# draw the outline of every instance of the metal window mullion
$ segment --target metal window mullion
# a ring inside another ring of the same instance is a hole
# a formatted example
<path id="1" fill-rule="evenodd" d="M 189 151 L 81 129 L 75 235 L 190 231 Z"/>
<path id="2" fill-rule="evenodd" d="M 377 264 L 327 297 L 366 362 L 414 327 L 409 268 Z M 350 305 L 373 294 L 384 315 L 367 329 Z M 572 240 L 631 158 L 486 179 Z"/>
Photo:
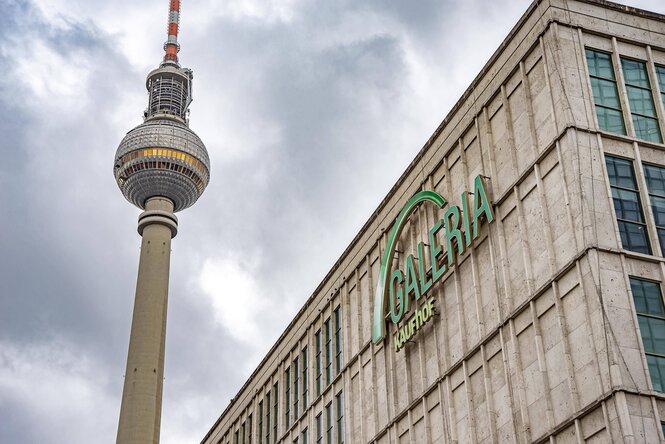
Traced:
<path id="1" fill-rule="evenodd" d="M 639 188 L 628 188 L 623 186 L 617 185 L 610 185 L 611 188 L 621 189 L 620 190 L 632 192 L 639 193 Z M 631 162 L 632 164 L 632 159 Z"/>
<path id="2" fill-rule="evenodd" d="M 645 350 L 645 355 L 648 356 L 653 356 L 658 358 L 662 358 L 665 359 L 665 355 L 661 354 L 659 354 L 651 352 L 646 352 Z"/>
<path id="3" fill-rule="evenodd" d="M 599 76 L 594 74 L 589 73 L 589 77 L 592 78 L 600 80 L 603 80 L 615 83 L 616 85 L 617 81 L 616 79 L 615 79 L 604 77 Z"/>
<path id="4" fill-rule="evenodd" d="M 615 108 L 607 105 L 599 104 L 594 103 L 594 104 L 596 107 L 600 107 L 606 109 L 617 111 L 621 113 L 622 113 L 622 109 L 620 108 Z"/>
<path id="5" fill-rule="evenodd" d="M 648 119 L 653 120 L 655 120 L 658 124 L 659 122 L 658 117 L 656 116 L 651 116 L 643 114 L 636 112 L 631 112 L 631 116 L 637 116 Z M 660 125 L 658 125 L 659 127 L 659 132 L 660 130 Z M 648 142 L 654 143 L 655 142 L 647 141 Z"/>
<path id="6" fill-rule="evenodd" d="M 632 83 L 626 82 L 626 86 L 630 86 L 630 87 L 642 90 L 651 93 L 651 89 L 650 87 L 646 87 L 639 85 L 637 85 Z"/>
<path id="7" fill-rule="evenodd" d="M 621 218 L 618 217 L 618 216 L 616 217 L 617 221 L 618 221 L 644 226 L 648 225 L 644 222 L 641 222 L 627 219 Z M 615 212 L 616 214 L 616 211 Z"/>
<path id="8" fill-rule="evenodd" d="M 636 311 L 639 316 L 642 316 L 650 318 L 657 320 L 665 321 L 665 317 L 658 315 L 641 312 L 638 312 Z M 665 353 L 663 356 L 665 357 Z"/>
<path id="9" fill-rule="evenodd" d="M 617 79 L 617 83 L 619 99 L 622 106 L 622 109 L 628 111 L 630 116 L 630 109 L 625 80 L 620 62 L 620 56 L 616 37 L 612 37 L 612 58 L 611 56 L 612 63 Z M 632 118 L 626 119 L 622 111 L 622 116 L 628 135 L 635 138 L 636 134 Z"/>
<path id="10" fill-rule="evenodd" d="M 656 115 L 659 122 L 659 129 L 661 136 L 661 140 L 665 140 L 665 134 L 663 128 L 665 124 L 665 105 L 663 101 L 665 91 L 661 91 L 659 79 L 656 71 L 652 53 L 651 46 L 647 44 L 646 48 L 647 54 L 647 72 L 652 90 L 656 94 L 652 94 L 653 101 L 658 103 L 653 103 L 656 110 Z M 661 98 L 661 100 L 656 100 L 657 96 Z"/>

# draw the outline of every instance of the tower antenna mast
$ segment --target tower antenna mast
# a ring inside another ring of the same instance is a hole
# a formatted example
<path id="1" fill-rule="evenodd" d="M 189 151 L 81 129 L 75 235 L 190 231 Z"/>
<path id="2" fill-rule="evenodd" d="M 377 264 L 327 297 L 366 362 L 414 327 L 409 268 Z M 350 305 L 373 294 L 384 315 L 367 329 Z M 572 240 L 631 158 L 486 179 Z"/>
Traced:
<path id="1" fill-rule="evenodd" d="M 162 66 L 168 64 L 174 64 L 179 67 L 178 58 L 178 53 L 180 49 L 180 46 L 177 40 L 179 28 L 180 6 L 180 0 L 170 0 L 170 4 L 168 21 L 167 40 L 164 44 L 165 55 L 163 59 Z"/>

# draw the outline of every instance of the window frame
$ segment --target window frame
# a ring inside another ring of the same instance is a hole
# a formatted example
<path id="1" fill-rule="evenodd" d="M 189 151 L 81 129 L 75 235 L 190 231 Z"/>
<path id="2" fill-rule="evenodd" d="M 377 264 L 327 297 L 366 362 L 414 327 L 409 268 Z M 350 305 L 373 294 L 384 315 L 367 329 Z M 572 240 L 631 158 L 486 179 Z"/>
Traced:
<path id="1" fill-rule="evenodd" d="M 258 444 L 262 444 L 263 440 L 263 404 L 264 400 L 260 400 L 258 404 L 258 428 L 257 432 L 258 438 Z"/>
<path id="2" fill-rule="evenodd" d="M 619 229 L 619 242 L 623 250 L 630 251 L 634 253 L 641 254 L 653 255 L 653 250 L 651 244 L 651 236 L 649 235 L 647 214 L 645 212 L 635 167 L 635 163 L 634 159 L 630 159 L 612 154 L 604 153 L 604 160 L 610 192 L 610 196 L 617 226 Z M 642 222 L 619 217 L 614 199 L 613 190 L 615 189 L 636 194 L 637 198 L 638 211 L 642 219 Z M 621 223 L 641 226 L 644 232 L 646 247 L 648 252 L 636 251 L 631 249 L 626 246 L 621 238 Z M 612 180 L 610 174 L 610 169 L 608 164 L 610 160 L 616 160 L 628 162 L 630 166 L 633 181 L 635 189 L 628 188 L 622 185 L 616 185 L 612 184 Z"/>
<path id="3" fill-rule="evenodd" d="M 325 431 L 325 444 L 333 444 L 333 429 L 334 425 L 332 413 L 332 400 L 324 407 L 325 413 L 326 428 Z"/>
<path id="4" fill-rule="evenodd" d="M 320 329 L 315 333 L 316 351 L 316 358 L 315 356 L 316 364 L 316 395 L 317 397 L 321 395 L 323 390 L 323 361 L 322 357 L 323 349 L 323 341 L 322 343 L 323 336 L 322 329 Z"/>
<path id="5" fill-rule="evenodd" d="M 285 380 L 284 384 L 285 394 L 285 410 L 284 414 L 285 422 L 285 427 L 287 431 L 291 424 L 290 421 L 291 405 L 291 380 L 290 375 L 291 371 L 291 367 L 287 367 L 284 371 L 284 376 Z"/>
<path id="6" fill-rule="evenodd" d="M 276 443 L 279 437 L 278 430 L 279 408 L 278 410 L 279 404 L 279 383 L 275 381 L 273 388 L 274 395 L 273 406 L 273 419 L 274 421 L 273 425 L 274 439 Z"/>
<path id="7" fill-rule="evenodd" d="M 298 353 L 292 363 L 291 367 L 293 370 L 293 407 L 294 423 L 299 416 L 299 409 L 300 393 L 299 389 L 300 379 L 300 368 L 299 361 L 300 357 Z"/>
<path id="8" fill-rule="evenodd" d="M 308 370 L 309 372 L 308 363 L 308 347 L 306 346 L 301 350 L 302 368 L 302 408 L 304 413 L 308 407 L 309 397 L 309 377 Z"/>
<path id="9" fill-rule="evenodd" d="M 651 351 L 647 351 L 643 333 L 640 326 L 640 317 L 645 318 L 659 320 L 665 325 L 665 305 L 664 294 L 661 282 L 650 279 L 637 276 L 629 276 L 629 283 L 633 306 L 637 322 L 637 326 L 638 332 L 642 346 L 642 350 L 644 354 L 644 358 L 652 387 L 653 390 L 663 393 L 665 393 L 665 375 L 661 375 L 660 385 L 661 389 L 657 389 L 654 380 L 655 375 L 653 375 L 649 366 L 649 361 L 648 357 L 651 356 L 657 359 L 662 359 L 665 363 L 665 348 L 659 353 Z M 635 294 L 633 290 L 633 282 L 640 282 L 655 285 L 658 290 L 662 309 L 662 315 L 638 311 L 637 305 L 635 299 Z"/>
<path id="10" fill-rule="evenodd" d="M 326 387 L 331 384 L 333 380 L 332 355 L 332 331 L 331 318 L 329 317 L 324 321 L 325 345 L 325 383 Z"/>
<path id="11" fill-rule="evenodd" d="M 344 444 L 345 427 L 344 426 L 344 399 L 343 390 L 340 390 L 337 394 L 335 398 L 336 408 L 336 418 L 337 432 L 336 430 L 337 438 L 337 444 Z"/>
<path id="12" fill-rule="evenodd" d="M 645 183 L 648 202 L 651 212 L 655 229 L 656 242 L 660 247 L 661 256 L 665 257 L 665 224 L 661 225 L 658 225 L 658 221 L 656 217 L 655 206 L 652 199 L 655 198 L 665 200 L 665 194 L 657 194 L 654 190 L 653 192 L 649 185 L 649 181 L 647 177 L 647 168 L 654 168 L 662 170 L 665 175 L 665 165 L 660 165 L 649 162 L 642 162 L 642 168 Z"/>
<path id="13" fill-rule="evenodd" d="M 270 444 L 271 430 L 271 394 L 270 389 L 266 394 L 266 398 L 265 396 L 267 408 L 266 409 L 266 444 Z"/>
<path id="14" fill-rule="evenodd" d="M 316 430 L 316 444 L 322 444 L 323 440 L 323 412 L 319 412 L 319 414 L 315 416 Z"/>
<path id="15" fill-rule="evenodd" d="M 649 71 L 649 62 L 635 58 L 619 55 L 619 62 L 622 72 L 627 101 L 626 105 L 631 118 L 635 138 L 648 142 L 662 144 L 663 142 L 663 137 L 657 108 L 657 104 L 654 99 L 654 93 L 652 84 L 654 79 L 651 79 Z M 648 93 L 655 115 L 651 116 L 642 113 L 636 112 L 632 109 L 630 92 L 631 87 Z M 644 72 L 648 85 L 647 87 L 628 82 L 626 79 L 626 74 L 623 61 L 631 62 L 641 64 L 644 68 Z M 634 116 L 641 117 L 641 118 L 655 121 L 657 130 L 658 140 L 655 141 L 641 137 L 638 131 Z"/>
<path id="16" fill-rule="evenodd" d="M 586 65 L 586 70 L 589 76 L 589 85 L 591 88 L 591 99 L 594 106 L 594 113 L 597 125 L 599 129 L 606 132 L 625 136 L 628 135 L 626 120 L 623 110 L 623 108 L 619 86 L 619 82 L 617 78 L 617 74 L 615 70 L 614 57 L 614 53 L 585 46 L 584 48 L 584 53 Z M 597 103 L 593 92 L 594 80 L 601 82 L 605 81 L 613 83 L 619 107 L 618 109 L 611 106 Z M 591 52 L 605 55 L 609 57 L 613 78 L 608 78 L 599 76 L 594 73 L 592 75 L 588 60 L 588 52 Z M 622 126 L 622 132 L 617 132 L 602 127 L 600 121 L 597 110 L 598 107 L 608 110 L 618 112 L 621 118 Z"/>
<path id="17" fill-rule="evenodd" d="M 334 334 L 335 342 L 335 375 L 339 374 L 342 370 L 343 356 L 342 327 L 342 319 L 341 306 L 338 306 L 334 309 L 333 314 L 335 325 L 335 330 Z"/>

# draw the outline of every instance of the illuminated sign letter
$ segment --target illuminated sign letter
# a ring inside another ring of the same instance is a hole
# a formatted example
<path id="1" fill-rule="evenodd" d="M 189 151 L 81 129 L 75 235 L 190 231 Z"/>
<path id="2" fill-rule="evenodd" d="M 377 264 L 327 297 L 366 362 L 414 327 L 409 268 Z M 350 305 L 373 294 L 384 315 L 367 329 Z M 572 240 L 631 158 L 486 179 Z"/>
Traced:
<path id="1" fill-rule="evenodd" d="M 417 259 L 412 255 L 406 255 L 404 272 L 396 268 L 391 274 L 392 267 L 395 257 L 395 249 L 405 223 L 420 203 L 431 202 L 441 209 L 447 206 L 447 201 L 437 193 L 432 191 L 421 191 L 408 200 L 396 219 L 388 236 L 388 241 L 381 260 L 374 301 L 374 309 L 372 327 L 372 341 L 376 344 L 380 343 L 385 336 L 386 313 L 389 300 L 390 318 L 395 325 L 408 315 L 411 296 L 416 302 L 422 297 L 454 266 L 456 257 L 463 254 L 479 236 L 480 224 L 485 220 L 490 224 L 494 219 L 491 204 L 486 191 L 483 177 L 479 175 L 474 180 L 473 204 L 467 191 L 462 193 L 462 208 L 452 205 L 446 209 L 443 219 L 437 221 L 428 231 L 429 260 L 431 268 L 431 276 L 428 276 L 424 243 L 417 243 Z M 416 308 L 415 312 L 396 332 L 393 339 L 395 351 L 399 351 L 410 338 L 414 336 L 433 315 L 433 299 L 431 298 Z M 447 251 L 443 251 L 437 235 L 443 229 L 441 236 Z M 418 262 L 417 267 L 414 263 L 415 258 Z M 441 256 L 447 256 L 447 261 Z"/>
<path id="2" fill-rule="evenodd" d="M 488 223 L 491 223 L 494 219 L 491 206 L 485 190 L 484 181 L 482 176 L 478 175 L 474 182 L 474 193 L 475 197 L 473 215 L 473 239 L 475 240 L 479 234 L 479 221 L 482 216 L 486 217 Z"/>
<path id="3" fill-rule="evenodd" d="M 372 340 L 376 343 L 380 342 L 385 336 L 385 321 L 384 316 L 386 312 L 386 290 L 389 271 L 391 267 L 394 250 L 401 233 L 403 227 L 408 218 L 415 208 L 422 202 L 429 201 L 442 208 L 447 204 L 446 200 L 437 193 L 432 191 L 421 191 L 411 198 L 404 207 L 397 217 L 388 238 L 388 242 L 381 261 L 377 286 L 375 294 L 374 308 L 372 328 Z"/>

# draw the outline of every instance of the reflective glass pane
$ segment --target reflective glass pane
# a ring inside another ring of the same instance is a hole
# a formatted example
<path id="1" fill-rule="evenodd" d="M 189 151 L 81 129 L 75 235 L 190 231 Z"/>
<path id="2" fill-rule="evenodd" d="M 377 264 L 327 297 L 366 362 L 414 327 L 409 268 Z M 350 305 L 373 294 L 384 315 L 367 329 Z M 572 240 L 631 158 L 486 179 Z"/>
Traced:
<path id="1" fill-rule="evenodd" d="M 652 382 L 654 390 L 660 391 L 662 392 L 665 387 L 665 359 L 663 358 L 650 355 L 647 355 L 647 361 Z"/>
<path id="2" fill-rule="evenodd" d="M 651 205 L 653 212 L 656 225 L 660 227 L 665 227 L 665 198 L 657 196 L 650 195 Z"/>
<path id="3" fill-rule="evenodd" d="M 651 253 L 650 247 L 648 241 L 646 230 L 644 226 L 638 224 L 622 221 L 618 221 L 619 230 L 623 248 L 632 251 L 640 253 L 649 254 Z"/>
<path id="4" fill-rule="evenodd" d="M 626 135 L 626 132 L 622 114 L 620 111 L 599 106 L 596 106 L 596 112 L 600 129 L 617 134 Z"/>
<path id="5" fill-rule="evenodd" d="M 656 66 L 656 70 L 659 84 L 661 93 L 665 93 L 665 67 L 660 66 Z"/>
<path id="6" fill-rule="evenodd" d="M 659 127 L 658 122 L 656 118 L 650 118 L 637 115 L 633 114 L 633 121 L 635 129 L 636 137 L 640 138 L 640 139 L 658 143 L 662 141 Z"/>
<path id="7" fill-rule="evenodd" d="M 661 249 L 662 254 L 665 255 L 665 229 L 658 228 L 660 229 L 657 230 L 659 242 Z"/>
<path id="8" fill-rule="evenodd" d="M 648 353 L 653 353 L 663 355 L 665 354 L 665 320 L 639 316 L 639 320 L 640 330 L 645 350 Z"/>
<path id="9" fill-rule="evenodd" d="M 589 69 L 590 75 L 604 78 L 613 79 L 615 78 L 610 55 L 608 54 L 586 49 L 586 54 L 587 62 Z"/>
<path id="10" fill-rule="evenodd" d="M 656 283 L 635 278 L 630 279 L 631 290 L 633 294 L 636 310 L 639 313 L 650 314 L 656 316 L 665 316 L 665 307 L 663 303 L 659 285 Z"/>
<path id="11" fill-rule="evenodd" d="M 594 99 L 594 104 L 620 109 L 621 107 L 616 84 L 612 81 L 594 78 L 591 78 L 591 82 Z"/>
<path id="12" fill-rule="evenodd" d="M 645 176 L 649 193 L 659 195 L 665 197 L 665 168 L 651 165 L 644 165 Z"/>
<path id="13" fill-rule="evenodd" d="M 641 209 L 637 192 L 616 188 L 612 188 L 611 190 L 617 218 L 631 221 L 644 222 L 642 216 Z"/>
<path id="14" fill-rule="evenodd" d="M 653 347 L 651 339 L 651 333 L 648 322 L 648 318 L 643 316 L 638 316 L 638 322 L 641 336 L 644 348 L 647 353 L 653 352 Z"/>
<path id="15" fill-rule="evenodd" d="M 656 111 L 650 90 L 648 90 L 627 85 L 627 91 L 631 112 L 653 117 L 656 117 Z"/>
<path id="16" fill-rule="evenodd" d="M 652 343 L 653 343 L 653 352 L 657 354 L 665 354 L 665 320 L 661 319 L 652 318 L 648 318 L 648 322 L 650 326 Z"/>
<path id="17" fill-rule="evenodd" d="M 637 189 L 631 161 L 610 156 L 606 156 L 606 164 L 611 185 L 632 189 Z"/>
<path id="18" fill-rule="evenodd" d="M 622 68 L 626 84 L 641 86 L 646 88 L 650 87 L 647 75 L 645 63 L 637 61 L 625 59 L 622 58 L 621 61 Z"/>
<path id="19" fill-rule="evenodd" d="M 635 288 L 631 279 L 631 288 L 633 295 L 635 309 L 637 313 L 648 313 L 647 301 L 643 294 L 640 294 Z"/>

